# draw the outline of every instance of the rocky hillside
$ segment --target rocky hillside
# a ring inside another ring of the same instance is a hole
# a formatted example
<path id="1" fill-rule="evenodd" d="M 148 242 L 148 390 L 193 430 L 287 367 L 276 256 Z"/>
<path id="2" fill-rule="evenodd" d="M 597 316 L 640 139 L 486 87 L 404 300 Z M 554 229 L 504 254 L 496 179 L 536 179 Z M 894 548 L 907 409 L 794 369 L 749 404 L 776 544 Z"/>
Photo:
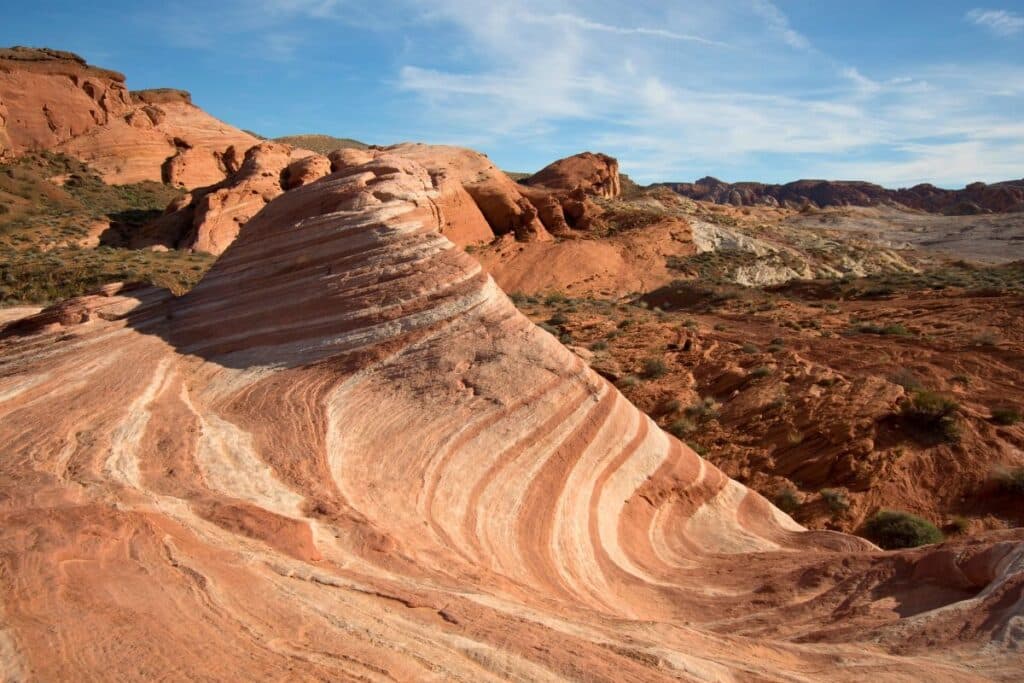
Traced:
<path id="1" fill-rule="evenodd" d="M 0 658 L 9 678 L 55 680 L 138 677 L 241 679 L 549 680 L 640 681 L 787 679 L 1015 680 L 1020 671 L 1024 533 L 1012 530 L 920 549 L 883 552 L 863 539 L 829 531 L 809 531 L 657 426 L 559 341 L 521 315 L 474 258 L 443 237 L 444 224 L 434 172 L 407 156 L 381 154 L 279 196 L 248 222 L 199 286 L 178 299 L 159 289 L 107 290 L 8 324 L 0 341 L 0 437 L 8 447 L 0 464 Z M 877 539 L 888 544 L 912 519 L 881 517 Z"/>
<path id="2" fill-rule="evenodd" d="M 712 177 L 706 177 L 691 183 L 659 183 L 678 193 L 693 199 L 737 206 L 779 206 L 796 209 L 812 206 L 818 208 L 824 207 L 898 205 L 923 211 L 956 215 L 966 215 L 989 212 L 1014 212 L 1024 210 L 1024 179 L 993 184 L 973 183 L 960 190 L 946 190 L 927 184 L 892 191 L 868 182 L 850 181 L 800 180 L 782 185 L 751 182 L 727 183 Z"/>
<path id="3" fill-rule="evenodd" d="M 219 182 L 238 167 L 246 150 L 258 141 L 255 137 L 216 119 L 194 105 L 187 92 L 169 89 L 129 92 L 123 74 L 91 66 L 75 54 L 53 50 L 17 47 L 0 49 L 0 158 L 12 158 L 27 152 L 49 151 L 63 153 L 89 163 L 108 183 L 119 184 L 154 181 L 191 188 Z"/>

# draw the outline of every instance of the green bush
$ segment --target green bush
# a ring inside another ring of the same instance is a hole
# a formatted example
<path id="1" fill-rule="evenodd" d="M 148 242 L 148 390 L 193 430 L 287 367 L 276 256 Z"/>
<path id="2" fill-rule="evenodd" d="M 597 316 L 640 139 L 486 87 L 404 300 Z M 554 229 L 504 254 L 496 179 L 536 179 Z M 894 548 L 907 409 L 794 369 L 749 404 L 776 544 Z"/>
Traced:
<path id="1" fill-rule="evenodd" d="M 629 388 L 637 386 L 640 382 L 639 378 L 634 375 L 626 375 L 618 380 L 616 384 L 619 388 Z"/>
<path id="2" fill-rule="evenodd" d="M 917 390 L 901 405 L 901 413 L 912 422 L 950 443 L 959 440 L 960 434 L 960 428 L 956 417 L 959 406 L 954 400 L 932 391 L 926 390 Z"/>
<path id="3" fill-rule="evenodd" d="M 702 422 L 717 418 L 719 413 L 719 405 L 712 396 L 705 396 L 697 403 L 686 408 L 685 413 L 688 418 Z"/>
<path id="4" fill-rule="evenodd" d="M 599 340 L 594 342 L 589 346 L 592 351 L 602 351 L 607 350 L 609 346 L 607 342 Z"/>
<path id="5" fill-rule="evenodd" d="M 790 488 L 786 488 L 777 493 L 773 501 L 776 507 L 788 514 L 795 512 L 800 505 L 800 501 L 797 492 Z"/>
<path id="6" fill-rule="evenodd" d="M 643 361 L 643 376 L 648 379 L 656 379 L 665 375 L 668 369 L 667 366 L 663 360 L 656 358 L 648 358 Z"/>
<path id="7" fill-rule="evenodd" d="M 909 548 L 942 542 L 944 537 L 941 531 L 929 521 L 915 515 L 906 512 L 882 510 L 869 519 L 865 524 L 864 531 L 866 537 L 884 549 Z"/>
<path id="8" fill-rule="evenodd" d="M 850 507 L 850 503 L 844 492 L 839 490 L 826 488 L 819 492 L 822 498 L 826 503 L 830 510 L 835 514 L 841 513 Z"/>
<path id="9" fill-rule="evenodd" d="M 671 423 L 667 429 L 667 431 L 680 439 L 682 439 L 696 430 L 696 425 L 690 420 L 686 418 L 679 418 Z"/>
<path id="10" fill-rule="evenodd" d="M 548 305 L 553 305 L 567 302 L 567 297 L 560 292 L 555 291 L 548 294 L 545 299 L 545 303 Z"/>
<path id="11" fill-rule="evenodd" d="M 755 368 L 749 372 L 748 376 L 755 379 L 760 378 L 766 377 L 772 374 L 772 368 L 765 366 L 760 366 Z"/>

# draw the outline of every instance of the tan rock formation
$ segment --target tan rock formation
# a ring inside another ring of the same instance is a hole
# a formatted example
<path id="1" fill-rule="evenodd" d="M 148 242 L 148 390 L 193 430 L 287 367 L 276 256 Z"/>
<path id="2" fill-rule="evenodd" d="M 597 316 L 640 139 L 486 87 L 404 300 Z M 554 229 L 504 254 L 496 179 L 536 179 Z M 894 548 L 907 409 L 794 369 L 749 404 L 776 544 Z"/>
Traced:
<path id="1" fill-rule="evenodd" d="M 42 49 L 16 48 L 0 50 L 0 156 L 45 149 L 63 152 L 87 162 L 101 174 L 107 183 L 118 184 L 150 180 L 167 182 L 193 188 L 220 182 L 231 172 L 228 156 L 239 156 L 258 141 L 255 137 L 220 121 L 193 105 L 187 92 L 165 89 L 128 93 L 122 74 L 93 67 L 75 54 Z"/>
<path id="2" fill-rule="evenodd" d="M 405 143 L 374 150 L 375 155 L 396 155 L 415 161 L 426 168 L 441 190 L 441 203 L 451 200 L 449 215 L 464 214 L 458 222 L 466 236 L 455 236 L 458 243 L 466 239 L 485 241 L 496 236 L 511 234 L 521 241 L 547 241 L 552 238 L 538 216 L 538 210 L 523 194 L 520 187 L 485 156 L 475 151 L 463 148 L 415 143 Z M 465 193 L 469 196 L 490 229 L 485 229 L 467 203 Z M 366 158 L 350 150 L 343 150 L 348 157 L 354 159 Z"/>
<path id="3" fill-rule="evenodd" d="M 158 245 L 221 254 L 236 237 L 241 227 L 271 201 L 287 190 L 307 184 L 329 173 L 331 164 L 327 158 L 314 154 L 297 159 L 295 150 L 287 145 L 263 141 L 247 151 L 240 168 L 226 180 L 211 186 L 199 189 L 171 203 L 161 218 L 144 228 L 132 243 L 137 248 Z"/>
<path id="4" fill-rule="evenodd" d="M 0 50 L 0 156 L 20 154 L 27 151 L 51 148 L 127 114 L 133 106 L 122 74 L 89 65 L 75 54 L 52 50 L 15 47 Z"/>
<path id="5" fill-rule="evenodd" d="M 521 316 L 476 261 L 441 235 L 435 183 L 426 169 L 407 158 L 384 155 L 282 195 L 251 220 L 197 288 L 177 300 L 151 289 L 113 293 L 102 306 L 74 299 L 19 324 L 0 344 L 0 439 L 9 446 L 0 466 L 0 662 L 11 679 L 307 679 L 668 681 L 673 680 L 966 680 L 1019 678 L 1024 550 L 1021 533 L 914 552 L 882 553 L 857 537 L 807 531 L 665 433 L 556 340 Z"/>
<path id="6" fill-rule="evenodd" d="M 618 163 L 616 159 L 604 154 L 584 152 L 554 162 L 532 176 L 522 181 L 526 185 L 568 192 L 579 190 L 588 195 L 595 195 L 611 199 L 619 196 L 621 192 Z"/>

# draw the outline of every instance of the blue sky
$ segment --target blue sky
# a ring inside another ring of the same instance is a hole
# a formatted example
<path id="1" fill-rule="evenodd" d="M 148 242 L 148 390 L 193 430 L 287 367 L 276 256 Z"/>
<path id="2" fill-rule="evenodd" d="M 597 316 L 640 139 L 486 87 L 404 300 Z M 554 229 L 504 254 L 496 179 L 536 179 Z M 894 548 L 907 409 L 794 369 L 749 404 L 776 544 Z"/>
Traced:
<path id="1" fill-rule="evenodd" d="M 624 171 L 643 182 L 692 179 L 709 174 L 728 180 L 786 181 L 802 177 L 866 179 L 897 187 L 924 181 L 955 188 L 974 180 L 992 181 L 1024 177 L 1024 2 L 921 0 L 761 0 L 589 2 L 470 0 L 251 0 L 88 3 L 38 0 L 7 10 L 0 28 L 0 44 L 45 46 L 76 51 L 91 62 L 127 73 L 129 88 L 176 87 L 192 91 L 195 103 L 228 122 L 270 136 L 317 131 L 382 144 L 412 139 L 478 148 L 508 170 L 535 170 L 558 157 L 588 149 L 618 156 Z"/>

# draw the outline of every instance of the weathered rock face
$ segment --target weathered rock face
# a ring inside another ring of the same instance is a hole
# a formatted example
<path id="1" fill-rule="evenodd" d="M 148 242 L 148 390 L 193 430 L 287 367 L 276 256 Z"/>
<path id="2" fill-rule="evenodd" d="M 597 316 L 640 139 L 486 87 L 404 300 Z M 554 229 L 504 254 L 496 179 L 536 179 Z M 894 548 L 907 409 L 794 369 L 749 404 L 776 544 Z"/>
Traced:
<path id="1" fill-rule="evenodd" d="M 51 50 L 17 47 L 0 49 L 0 156 L 10 156 L 33 150 L 49 149 L 127 114 L 132 109 L 132 102 L 122 74 L 89 65 L 75 54 Z"/>
<path id="2" fill-rule="evenodd" d="M 472 199 L 494 236 L 511 234 L 521 241 L 546 241 L 552 238 L 538 216 L 537 208 L 521 192 L 520 187 L 503 172 L 492 164 L 486 156 L 468 149 L 444 146 L 407 143 L 380 149 L 381 154 L 397 155 L 415 161 L 425 167 L 441 188 L 452 185 L 459 185 Z M 483 234 L 480 229 L 474 233 Z"/>
<path id="3" fill-rule="evenodd" d="M 910 208 L 940 213 L 1012 212 L 1024 210 L 1024 180 L 1008 181 L 991 185 L 974 183 L 961 190 L 946 190 L 927 184 L 892 191 L 871 183 L 856 181 L 801 180 L 783 185 L 776 185 L 748 182 L 730 184 L 711 177 L 705 177 L 693 183 L 663 183 L 663 185 L 689 198 L 739 206 L 761 205 L 790 207 L 798 209 L 810 204 L 819 207 L 844 206 L 875 206 L 885 204 L 901 204 Z"/>
<path id="4" fill-rule="evenodd" d="M 128 93 L 122 74 L 93 67 L 75 54 L 42 49 L 13 48 L 0 50 L 0 156 L 45 149 L 63 152 L 89 163 L 108 183 L 117 184 L 148 180 L 161 181 L 193 188 L 220 182 L 232 171 L 225 157 L 242 154 L 259 140 L 251 135 L 218 120 L 194 106 L 185 91 L 162 89 Z"/>
<path id="5" fill-rule="evenodd" d="M 171 203 L 161 218 L 144 228 L 134 239 L 133 247 L 140 248 L 156 245 L 221 254 L 238 235 L 241 227 L 271 201 L 285 191 L 310 183 L 330 173 L 331 162 L 326 158 L 315 154 L 296 159 L 296 152 L 291 146 L 269 142 L 263 142 L 248 149 L 239 169 L 228 178 L 212 186 L 201 188 Z"/>
<path id="6" fill-rule="evenodd" d="M 562 190 L 568 192 L 579 190 L 585 194 L 611 198 L 618 197 L 621 193 L 618 162 L 614 158 L 604 154 L 584 152 L 554 162 L 532 176 L 523 180 L 523 184 L 555 190 Z"/>
<path id="7" fill-rule="evenodd" d="M 0 341 L 0 437 L 9 447 L 0 463 L 0 658 L 13 679 L 75 680 L 140 677 L 157 670 L 188 678 L 531 680 L 583 679 L 600 681 L 799 679 L 811 671 L 844 681 L 880 675 L 911 680 L 963 680 L 1019 676 L 1024 549 L 1019 532 L 957 546 L 884 554 L 856 537 L 807 531 L 665 433 L 553 338 L 522 316 L 475 261 L 440 234 L 439 191 L 429 170 L 405 157 L 382 156 L 281 195 L 249 223 L 196 289 L 177 300 L 152 289 L 62 303 Z"/>

